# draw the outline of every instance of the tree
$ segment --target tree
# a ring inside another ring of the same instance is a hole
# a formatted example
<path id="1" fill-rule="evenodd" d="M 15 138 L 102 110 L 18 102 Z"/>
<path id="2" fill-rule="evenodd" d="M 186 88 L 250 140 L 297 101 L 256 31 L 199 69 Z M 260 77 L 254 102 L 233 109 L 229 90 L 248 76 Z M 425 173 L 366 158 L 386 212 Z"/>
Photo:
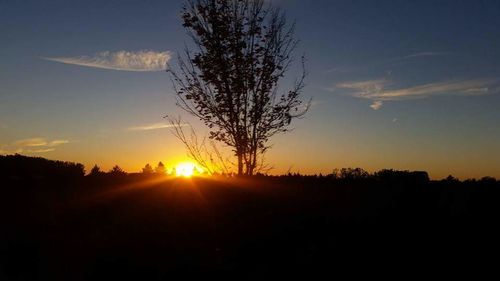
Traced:
<path id="1" fill-rule="evenodd" d="M 93 176 L 97 176 L 102 174 L 103 172 L 101 170 L 99 166 L 95 165 L 94 166 L 91 170 L 89 174 L 89 175 Z"/>
<path id="2" fill-rule="evenodd" d="M 107 173 L 113 176 L 122 176 L 126 175 L 126 173 L 122 168 L 117 165 L 116 165 Z"/>
<path id="3" fill-rule="evenodd" d="M 184 57 L 179 56 L 179 69 L 175 71 L 169 68 L 180 107 L 203 122 L 209 129 L 209 138 L 220 142 L 230 147 L 237 158 L 238 175 L 253 175 L 263 163 L 263 156 L 269 147 L 268 140 L 276 134 L 288 131 L 293 119 L 303 116 L 309 108 L 309 103 L 304 105 L 299 96 L 304 86 L 304 58 L 302 58 L 302 73 L 290 90 L 280 93 L 278 82 L 285 74 L 293 62 L 293 52 L 298 42 L 294 37 L 294 24 L 288 25 L 284 15 L 280 10 L 264 4 L 264 0 L 186 0 L 182 13 L 183 25 L 187 30 L 195 46 L 195 52 L 186 48 Z"/>
<path id="4" fill-rule="evenodd" d="M 149 163 L 148 164 L 147 163 L 143 169 L 142 168 L 142 173 L 145 174 L 152 174 L 154 172 L 153 169 Z"/>
<path id="5" fill-rule="evenodd" d="M 155 173 L 160 174 L 165 174 L 166 170 L 164 164 L 160 161 L 155 169 Z"/>

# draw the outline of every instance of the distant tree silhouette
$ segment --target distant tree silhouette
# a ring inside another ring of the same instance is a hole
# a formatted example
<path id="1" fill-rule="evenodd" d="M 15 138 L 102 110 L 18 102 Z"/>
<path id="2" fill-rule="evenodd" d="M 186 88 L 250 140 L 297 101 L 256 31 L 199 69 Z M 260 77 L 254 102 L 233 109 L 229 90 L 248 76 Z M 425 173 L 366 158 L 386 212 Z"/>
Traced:
<path id="1" fill-rule="evenodd" d="M 126 175 L 126 173 L 122 168 L 117 165 L 116 165 L 107 173 L 113 176 L 121 176 Z"/>
<path id="2" fill-rule="evenodd" d="M 391 169 L 383 169 L 373 174 L 373 177 L 384 182 L 396 182 L 394 181 L 403 182 L 410 182 L 414 184 L 427 184 L 430 180 L 427 172 L 423 171 L 399 171 Z"/>
<path id="3" fill-rule="evenodd" d="M 368 178 L 370 174 L 366 171 L 361 168 L 342 168 L 339 173 L 338 177 L 341 179 L 348 180 L 359 179 L 363 179 Z"/>
<path id="4" fill-rule="evenodd" d="M 278 82 L 289 69 L 293 60 L 293 53 L 298 41 L 294 39 L 294 24 L 288 25 L 284 15 L 280 10 L 264 4 L 264 0 L 245 0 L 237 1 L 215 0 L 187 0 L 182 11 L 183 26 L 187 29 L 195 45 L 194 51 L 186 50 L 185 58 L 179 57 L 179 71 L 174 71 L 169 67 L 180 107 L 203 122 L 210 130 L 209 137 L 230 147 L 235 155 L 238 174 L 252 175 L 265 167 L 263 156 L 269 148 L 268 141 L 274 134 L 287 132 L 293 119 L 303 116 L 309 108 L 309 102 L 305 106 L 299 97 L 304 86 L 305 69 L 289 91 L 279 93 Z"/>
<path id="5" fill-rule="evenodd" d="M 148 164 L 147 163 L 143 169 L 142 168 L 142 173 L 145 174 L 152 174 L 154 172 L 153 169 L 149 163 Z"/>
<path id="6" fill-rule="evenodd" d="M 103 174 L 103 173 L 100 168 L 99 166 L 95 165 L 94 166 L 91 170 L 89 174 L 91 176 L 95 176 Z"/>
<path id="7" fill-rule="evenodd" d="M 450 183 L 458 183 L 459 181 L 459 179 L 451 175 L 449 175 L 444 179 L 442 180 Z"/>
<path id="8" fill-rule="evenodd" d="M 160 161 L 155 169 L 155 173 L 160 174 L 164 174 L 166 173 L 166 169 L 163 163 Z"/>
<path id="9" fill-rule="evenodd" d="M 50 160 L 39 157 L 30 157 L 16 154 L 12 155 L 0 156 L 0 176 L 7 178 L 21 178 L 44 179 L 67 180 L 80 178 L 84 176 L 85 172 L 84 166 L 82 164 L 62 161 L 58 161 Z"/>
<path id="10" fill-rule="evenodd" d="M 488 176 L 484 176 L 486 177 L 482 177 L 480 180 L 480 182 L 485 183 L 489 183 L 493 184 L 497 182 L 496 178 Z"/>

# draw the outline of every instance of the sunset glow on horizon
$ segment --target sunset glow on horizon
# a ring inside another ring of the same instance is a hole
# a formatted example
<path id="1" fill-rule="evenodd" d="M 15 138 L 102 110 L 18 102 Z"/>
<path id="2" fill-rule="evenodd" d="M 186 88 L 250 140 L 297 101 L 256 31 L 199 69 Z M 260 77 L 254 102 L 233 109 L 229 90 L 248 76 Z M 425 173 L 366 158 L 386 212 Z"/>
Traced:
<path id="1" fill-rule="evenodd" d="M 143 1 L 53 0 L 0 1 L 0 177 L 1 195 L 0 280 L 151 280 L 221 278 L 250 280 L 276 276 L 282 279 L 300 276 L 313 280 L 325 275 L 331 279 L 366 269 L 386 275 L 464 275 L 495 276 L 494 254 L 500 249 L 495 222 L 500 213 L 500 0 L 155 0 Z"/>
<path id="2" fill-rule="evenodd" d="M 287 12 L 290 22 L 297 21 L 295 36 L 300 42 L 295 53 L 297 67 L 300 55 L 305 54 L 307 75 L 303 92 L 303 101 L 313 100 L 305 117 L 292 123 L 290 132 L 275 135 L 268 141 L 272 146 L 264 157 L 271 168 L 269 174 L 299 173 L 306 174 L 329 174 L 335 169 L 360 167 L 371 172 L 386 169 L 427 171 L 434 180 L 452 175 L 461 179 L 489 176 L 500 178 L 500 70 L 499 1 L 337 1 L 323 0 L 305 1 L 270 1 Z M 176 106 L 176 94 L 165 68 L 167 64 L 175 67 L 188 39 L 180 14 L 182 1 L 125 1 L 117 3 L 97 4 L 92 1 L 55 1 L 49 5 L 43 1 L 3 1 L 0 5 L 0 36 L 4 38 L 0 54 L 0 155 L 20 154 L 85 164 L 87 174 L 95 164 L 106 172 L 116 165 L 128 172 L 139 172 L 148 163 L 154 167 L 160 160 L 172 174 L 188 176 L 199 173 L 195 165 L 187 164 L 178 169 L 178 162 L 188 162 L 185 147 L 170 131 L 172 127 L 163 116 L 181 116 L 202 138 L 209 135 L 205 124 Z M 298 76 L 293 67 L 279 82 L 280 91 L 286 91 Z M 229 148 L 225 155 L 229 158 L 235 155 Z"/>
<path id="3" fill-rule="evenodd" d="M 200 175 L 203 171 L 199 166 L 192 162 L 181 162 L 176 165 L 175 170 L 175 175 L 178 177 L 184 177 L 188 178 L 193 176 L 196 175 Z"/>

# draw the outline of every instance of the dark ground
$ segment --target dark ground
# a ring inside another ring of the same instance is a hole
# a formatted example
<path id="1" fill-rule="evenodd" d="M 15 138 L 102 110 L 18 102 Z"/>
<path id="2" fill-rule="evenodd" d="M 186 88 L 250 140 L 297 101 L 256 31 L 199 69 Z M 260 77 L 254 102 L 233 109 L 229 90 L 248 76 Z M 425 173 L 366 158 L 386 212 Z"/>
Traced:
<path id="1" fill-rule="evenodd" d="M 436 277 L 471 274 L 475 277 L 498 268 L 499 241 L 500 183 L 492 179 L 462 182 L 456 180 L 430 181 L 421 173 L 387 171 L 376 175 L 362 175 L 335 177 L 310 177 L 294 176 L 278 177 L 185 179 L 151 175 L 103 175 L 82 177 L 71 165 L 53 170 L 37 168 L 35 163 L 21 173 L 14 170 L 25 164 L 0 159 L 0 169 L 4 171 L 0 198 L 0 280 L 164 280 L 196 277 L 238 280 L 259 280 L 272 278 L 303 277 L 309 279 L 332 279 L 346 273 L 352 276 L 363 274 L 402 278 L 411 276 Z"/>

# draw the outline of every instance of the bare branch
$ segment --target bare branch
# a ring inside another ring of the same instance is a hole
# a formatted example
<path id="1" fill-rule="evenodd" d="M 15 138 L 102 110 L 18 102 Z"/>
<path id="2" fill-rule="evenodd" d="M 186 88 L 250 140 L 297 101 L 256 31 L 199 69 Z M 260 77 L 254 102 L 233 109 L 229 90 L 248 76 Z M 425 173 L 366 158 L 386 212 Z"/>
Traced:
<path id="1" fill-rule="evenodd" d="M 199 138 L 197 133 L 191 125 L 182 121 L 181 117 L 171 117 L 167 115 L 165 117 L 171 125 L 171 129 L 170 130 L 173 135 L 182 142 L 185 147 L 187 152 L 187 156 L 196 162 L 209 174 L 213 174 L 217 173 L 222 174 L 228 174 L 232 173 L 231 164 L 223 154 L 220 149 L 212 140 L 207 140 L 206 135 L 201 139 Z M 189 136 L 184 129 L 185 127 L 189 127 Z"/>

